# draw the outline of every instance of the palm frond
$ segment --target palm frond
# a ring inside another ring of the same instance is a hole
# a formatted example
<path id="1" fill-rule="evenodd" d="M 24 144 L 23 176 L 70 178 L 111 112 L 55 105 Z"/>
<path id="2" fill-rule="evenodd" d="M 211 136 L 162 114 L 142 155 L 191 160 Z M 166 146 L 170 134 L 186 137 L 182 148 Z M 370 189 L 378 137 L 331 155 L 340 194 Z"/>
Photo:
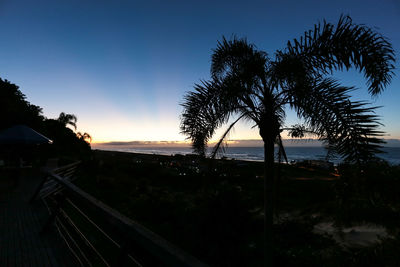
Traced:
<path id="1" fill-rule="evenodd" d="M 73 126 L 76 131 L 77 128 L 77 124 L 76 126 L 77 119 L 76 115 L 72 114 L 67 114 L 63 112 L 61 112 L 58 119 L 57 120 L 65 126 L 69 124 L 69 125 Z"/>
<path id="2" fill-rule="evenodd" d="M 193 147 L 196 153 L 204 155 L 207 143 L 214 133 L 216 129 L 229 120 L 230 115 L 235 109 L 237 105 L 234 100 L 228 95 L 226 95 L 226 90 L 220 87 L 218 82 L 203 82 L 200 84 L 196 84 L 193 92 L 189 92 L 185 95 L 183 104 L 182 105 L 184 109 L 181 118 L 181 132 L 192 140 Z"/>
<path id="3" fill-rule="evenodd" d="M 181 132 L 192 140 L 193 147 L 196 152 L 204 155 L 207 143 L 214 133 L 216 129 L 229 120 L 230 115 L 237 113 L 241 116 L 247 113 L 246 117 L 256 122 L 259 121 L 260 108 L 262 100 L 260 89 L 260 79 L 257 74 L 265 74 L 264 70 L 266 59 L 263 52 L 258 51 L 244 40 L 238 40 L 228 41 L 224 38 L 215 51 L 212 58 L 213 62 L 212 69 L 213 80 L 204 82 L 195 85 L 194 92 L 190 92 L 185 95 L 183 106 L 184 110 L 181 117 Z"/>
<path id="4" fill-rule="evenodd" d="M 226 139 L 230 132 L 233 128 L 235 124 L 247 115 L 248 114 L 243 114 L 232 123 L 230 125 L 225 131 L 220 138 L 216 145 L 215 145 L 211 154 L 211 158 L 213 158 L 214 159 L 218 152 L 220 152 L 222 149 L 224 153 Z"/>
<path id="5" fill-rule="evenodd" d="M 307 135 L 314 135 L 317 133 L 313 132 L 313 130 L 308 128 L 304 125 L 298 124 L 294 124 L 296 125 L 293 125 L 289 128 L 284 128 L 281 130 L 287 130 L 288 132 L 288 136 L 292 137 L 293 138 L 303 138 Z"/>
<path id="6" fill-rule="evenodd" d="M 340 86 L 335 80 L 329 79 L 324 79 L 315 84 L 311 84 L 309 89 L 303 90 L 299 88 L 292 91 L 291 105 L 295 108 L 299 116 L 305 118 L 307 126 L 328 144 L 328 148 L 335 147 L 337 153 L 343 156 L 346 160 L 351 161 L 366 160 L 375 154 L 380 152 L 380 146 L 383 142 L 380 138 L 383 134 L 379 129 L 380 124 L 378 118 L 374 113 L 375 107 L 369 107 L 369 103 L 358 101 L 350 101 L 348 93 L 355 88 Z M 307 97 L 302 96 L 305 91 L 309 93 Z"/>
<path id="7" fill-rule="evenodd" d="M 257 50 L 253 44 L 249 44 L 245 38 L 239 39 L 233 36 L 232 40 L 228 40 L 223 36 L 222 41 L 218 41 L 217 48 L 213 51 L 211 69 L 211 74 L 214 79 L 220 79 L 226 76 L 233 75 L 239 75 L 242 81 L 250 82 L 255 77 L 265 77 L 265 69 L 266 65 L 269 60 L 267 55 L 265 52 Z"/>
<path id="8" fill-rule="evenodd" d="M 299 40 L 295 39 L 291 42 L 289 41 L 285 52 L 279 52 L 277 56 L 278 60 L 283 60 L 288 55 L 301 58 L 301 60 L 308 69 L 319 73 L 326 74 L 331 73 L 335 70 L 347 70 L 352 67 L 363 73 L 367 81 L 368 89 L 371 95 L 378 95 L 391 81 L 393 74 L 395 58 L 395 54 L 391 44 L 384 36 L 376 32 L 372 29 L 362 24 L 354 24 L 349 16 L 342 15 L 336 25 L 327 22 L 316 24 L 313 30 L 306 31 Z"/>
<path id="9" fill-rule="evenodd" d="M 280 163 L 281 161 L 282 156 L 284 158 L 286 163 L 288 163 L 288 161 L 285 149 L 283 145 L 283 144 L 282 140 L 281 135 L 278 135 L 277 141 L 278 147 L 278 158 Z"/>

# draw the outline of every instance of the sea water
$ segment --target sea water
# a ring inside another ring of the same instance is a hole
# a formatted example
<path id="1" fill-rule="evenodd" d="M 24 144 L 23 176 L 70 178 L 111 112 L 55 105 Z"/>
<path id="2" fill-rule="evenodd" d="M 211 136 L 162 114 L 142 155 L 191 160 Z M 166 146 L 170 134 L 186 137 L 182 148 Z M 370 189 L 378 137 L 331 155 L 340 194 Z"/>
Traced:
<path id="1" fill-rule="evenodd" d="M 314 160 L 328 160 L 336 164 L 340 163 L 343 159 L 333 156 L 327 157 L 327 150 L 323 147 L 311 147 L 295 146 L 291 147 L 289 146 L 284 148 L 289 162 L 293 161 Z M 219 158 L 223 157 L 241 160 L 260 161 L 264 161 L 264 151 L 263 147 L 227 147 L 224 152 L 217 154 Z M 190 147 L 143 147 L 133 148 L 131 147 L 127 148 L 122 146 L 120 147 L 115 147 L 111 150 L 117 151 L 149 154 L 172 155 L 180 154 L 184 155 L 194 153 Z M 377 155 L 392 164 L 396 165 L 400 164 L 400 147 L 385 147 L 381 149 L 385 152 Z M 209 153 L 212 152 L 210 148 Z"/>

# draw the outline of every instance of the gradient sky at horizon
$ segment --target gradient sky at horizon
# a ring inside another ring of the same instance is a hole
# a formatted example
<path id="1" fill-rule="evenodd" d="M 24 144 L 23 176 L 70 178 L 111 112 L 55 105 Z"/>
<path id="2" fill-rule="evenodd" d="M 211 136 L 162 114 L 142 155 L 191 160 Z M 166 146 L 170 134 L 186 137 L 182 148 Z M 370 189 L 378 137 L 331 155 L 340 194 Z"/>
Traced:
<path id="1" fill-rule="evenodd" d="M 355 23 L 361 23 L 375 28 L 392 42 L 398 56 L 400 52 L 400 2 L 395 0 L 333 1 L 206 1 L 60 1 L 40 0 L 34 1 L 0 0 L 0 28 L 1 32 L 0 53 L 0 77 L 17 84 L 30 102 L 42 107 L 46 117 L 55 118 L 61 112 L 72 113 L 78 116 L 78 130 L 90 133 L 96 141 L 161 140 L 185 140 L 179 133 L 179 116 L 182 110 L 180 106 L 184 93 L 192 89 L 194 84 L 209 77 L 211 51 L 223 35 L 245 37 L 252 43 L 272 56 L 277 49 L 283 49 L 288 40 L 299 37 L 316 23 L 325 20 L 335 23 L 341 14 L 349 14 Z M 376 111 L 382 118 L 383 130 L 389 134 L 385 138 L 400 138 L 400 80 L 397 61 L 394 79 L 383 94 L 374 100 L 367 93 L 364 77 L 354 71 L 336 74 L 343 84 L 361 88 L 355 93 L 355 98 L 368 100 L 377 106 L 384 106 Z M 235 128 L 232 139 L 259 139 L 257 129 L 251 129 L 251 124 L 244 123 Z M 297 121 L 293 113 L 288 112 L 287 126 Z"/>

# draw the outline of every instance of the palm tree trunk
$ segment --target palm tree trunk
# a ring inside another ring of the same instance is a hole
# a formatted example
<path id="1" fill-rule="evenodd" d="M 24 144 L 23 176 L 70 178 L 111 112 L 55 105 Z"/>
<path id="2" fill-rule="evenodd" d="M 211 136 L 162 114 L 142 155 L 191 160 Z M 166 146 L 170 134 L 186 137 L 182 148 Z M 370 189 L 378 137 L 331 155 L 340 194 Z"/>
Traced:
<path id="1" fill-rule="evenodd" d="M 273 267 L 273 213 L 274 201 L 273 193 L 274 177 L 274 143 L 272 138 L 265 138 L 264 141 L 264 266 L 269 267 Z"/>

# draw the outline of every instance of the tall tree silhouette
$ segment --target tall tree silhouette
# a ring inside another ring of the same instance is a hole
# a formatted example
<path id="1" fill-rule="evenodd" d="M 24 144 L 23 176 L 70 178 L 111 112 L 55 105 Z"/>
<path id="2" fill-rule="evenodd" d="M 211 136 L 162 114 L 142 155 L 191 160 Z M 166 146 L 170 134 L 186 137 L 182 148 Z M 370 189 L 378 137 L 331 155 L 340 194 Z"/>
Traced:
<path id="1" fill-rule="evenodd" d="M 71 114 L 67 114 L 63 112 L 61 112 L 58 119 L 56 120 L 58 121 L 65 126 L 69 125 L 73 126 L 76 131 L 77 125 L 76 127 L 77 117 L 75 115 Z"/>
<path id="2" fill-rule="evenodd" d="M 223 141 L 236 123 L 242 119 L 251 121 L 258 127 L 260 135 L 264 142 L 265 168 L 264 184 L 265 244 L 265 266 L 273 266 L 273 249 L 272 238 L 273 214 L 274 144 L 281 146 L 281 135 L 284 125 L 286 110 L 292 108 L 304 121 L 304 125 L 296 125 L 288 129 L 291 136 L 300 137 L 306 132 L 311 132 L 323 140 L 329 149 L 333 149 L 348 161 L 361 162 L 368 160 L 378 152 L 381 143 L 378 118 L 374 113 L 374 107 L 370 107 L 366 101 L 351 101 L 350 94 L 355 88 L 340 85 L 338 81 L 330 77 L 334 71 L 347 70 L 352 67 L 365 75 L 369 93 L 373 96 L 379 95 L 390 82 L 393 74 L 394 64 L 394 52 L 391 45 L 386 38 L 365 25 L 354 24 L 350 17 L 341 16 L 337 24 L 323 22 L 315 25 L 313 29 L 308 31 L 300 38 L 288 43 L 285 49 L 277 51 L 272 59 L 265 53 L 243 39 L 234 38 L 230 40 L 222 39 L 212 53 L 211 79 L 195 85 L 194 91 L 186 94 L 182 105 L 184 109 L 181 118 L 181 131 L 191 139 L 195 151 L 204 155 L 207 143 L 218 128 L 234 119 L 233 123 L 229 126 L 214 149 L 214 153 L 223 145 Z"/>
<path id="3" fill-rule="evenodd" d="M 18 86 L 6 80 L 0 79 L 0 129 L 9 127 L 13 125 L 20 124 L 25 124 L 36 129 L 39 128 L 44 118 L 42 114 L 42 108 L 38 106 L 32 104 L 26 100 L 26 96 L 21 92 Z"/>

